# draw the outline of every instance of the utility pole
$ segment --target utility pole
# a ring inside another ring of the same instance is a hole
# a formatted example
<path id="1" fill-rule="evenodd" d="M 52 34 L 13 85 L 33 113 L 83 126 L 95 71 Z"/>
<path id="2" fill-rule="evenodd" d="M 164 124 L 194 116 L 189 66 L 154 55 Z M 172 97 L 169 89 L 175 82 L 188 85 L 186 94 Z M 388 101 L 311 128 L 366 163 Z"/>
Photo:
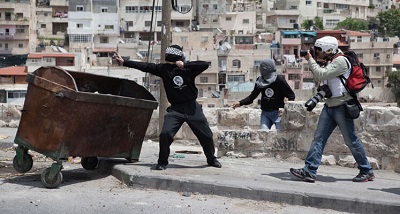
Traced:
<path id="1" fill-rule="evenodd" d="M 166 48 L 170 45 L 171 39 L 171 14 L 172 8 L 171 1 L 169 0 L 162 0 L 162 23 L 161 38 L 161 62 L 164 63 L 165 61 L 165 54 Z M 160 91 L 159 96 L 160 94 L 159 107 L 159 135 L 161 131 L 164 121 L 164 116 L 168 105 L 168 101 L 166 95 L 163 82 L 161 79 L 159 89 Z"/>

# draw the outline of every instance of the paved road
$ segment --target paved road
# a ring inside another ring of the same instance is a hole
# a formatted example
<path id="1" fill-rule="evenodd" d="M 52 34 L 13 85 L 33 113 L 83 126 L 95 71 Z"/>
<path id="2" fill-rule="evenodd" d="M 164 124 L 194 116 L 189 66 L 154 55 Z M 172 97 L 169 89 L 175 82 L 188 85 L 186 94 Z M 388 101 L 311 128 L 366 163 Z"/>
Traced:
<path id="1" fill-rule="evenodd" d="M 153 170 L 158 154 L 158 143 L 153 141 L 144 141 L 139 163 L 128 163 L 123 159 L 101 158 L 98 168 L 90 173 L 81 169 L 79 163 L 69 167 L 67 162 L 62 172 L 64 176 L 64 182 L 56 189 L 49 190 L 42 187 L 39 175 L 26 174 L 22 175 L 14 175 L 2 181 L 2 188 L 11 188 L 4 194 L 9 195 L 14 195 L 13 189 L 26 187 L 25 191 L 17 192 L 15 197 L 23 199 L 29 189 L 34 194 L 46 193 L 50 195 L 54 193 L 58 197 L 71 197 L 75 199 L 80 197 L 88 200 L 77 200 L 84 208 L 94 201 L 101 204 L 103 198 L 111 195 L 102 195 L 105 187 L 103 183 L 110 174 L 129 187 L 134 188 L 135 192 L 141 189 L 152 189 L 156 192 L 163 193 L 164 199 L 155 200 L 154 204 L 161 207 L 166 203 L 171 206 L 168 202 L 175 200 L 170 196 L 178 194 L 187 199 L 185 195 L 192 197 L 200 196 L 210 200 L 220 200 L 220 206 L 214 207 L 214 203 L 207 205 L 209 213 L 231 213 L 244 211 L 237 207 L 241 202 L 248 205 L 248 209 L 253 210 L 252 206 L 259 207 L 272 207 L 271 213 L 300 213 L 303 209 L 306 213 L 315 212 L 336 213 L 340 212 L 357 213 L 400 213 L 400 174 L 384 170 L 375 170 L 376 180 L 372 182 L 360 183 L 354 183 L 350 180 L 357 174 L 358 169 L 334 166 L 321 166 L 316 183 L 312 184 L 299 181 L 293 178 L 288 171 L 290 167 L 299 167 L 303 165 L 302 161 L 291 162 L 270 158 L 251 159 L 247 158 L 243 159 L 224 157 L 219 160 L 224 166 L 220 169 L 208 167 L 203 154 L 187 154 L 175 156 L 179 151 L 201 151 L 201 147 L 172 144 L 170 163 L 166 171 L 159 171 Z M 5 149 L 0 156 L 7 158 L 8 166 L 0 167 L 0 172 L 5 173 L 15 172 L 10 165 L 15 152 Z M 30 171 L 40 174 L 43 169 L 42 164 L 51 164 L 46 159 L 33 152 L 34 158 L 34 168 Z M 12 135 L 13 131 L 0 129 L 0 136 Z M 82 191 L 87 191 L 86 195 L 69 195 L 65 193 L 72 192 L 76 194 Z M 202 208 L 197 209 L 184 211 L 181 213 L 195 213 Z M 106 172 L 96 179 L 96 172 Z M 32 183 L 25 186 L 25 176 Z M 190 200 L 191 208 L 196 207 L 196 203 Z M 222 204 L 229 207 L 221 210 Z M 2 142 L 11 146 L 12 142 Z M 147 194 L 141 196 L 147 200 Z M 165 208 L 161 211 L 169 211 L 173 211 Z M 101 196 L 97 201 L 96 195 Z M 11 207 L 14 202 L 6 206 Z M 128 196 L 133 198 L 137 196 Z"/>
<path id="2" fill-rule="evenodd" d="M 89 171 L 84 170 L 79 163 L 67 162 L 63 164 L 64 168 L 62 171 L 64 179 L 62 184 L 56 189 L 45 189 L 40 182 L 40 175 L 44 169 L 50 166 L 53 161 L 33 152 L 35 162 L 32 170 L 24 174 L 17 173 L 12 166 L 12 159 L 16 153 L 11 149 L 1 149 L 0 154 L 0 214 L 26 213 L 35 214 L 59 213 L 72 214 L 103 213 L 107 214 L 120 213 L 133 213 L 186 214 L 190 213 L 197 214 L 207 213 L 212 214 L 239 214 L 248 213 L 257 214 L 268 213 L 285 214 L 292 213 L 301 214 L 323 212 L 327 214 L 336 214 L 345 213 L 327 209 L 323 210 L 315 208 L 289 205 L 263 201 L 234 198 L 188 192 L 159 190 L 146 188 L 129 187 L 114 177 L 99 170 Z"/>

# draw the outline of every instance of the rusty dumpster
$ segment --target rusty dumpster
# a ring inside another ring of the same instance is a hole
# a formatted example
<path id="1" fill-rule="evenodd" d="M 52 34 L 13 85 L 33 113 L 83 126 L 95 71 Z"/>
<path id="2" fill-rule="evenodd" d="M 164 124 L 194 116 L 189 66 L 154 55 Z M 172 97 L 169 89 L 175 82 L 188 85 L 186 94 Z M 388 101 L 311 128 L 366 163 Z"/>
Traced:
<path id="1" fill-rule="evenodd" d="M 42 154 L 54 160 L 50 168 L 45 169 L 41 175 L 41 181 L 46 188 L 56 188 L 62 181 L 62 162 L 67 160 L 71 156 L 80 156 L 82 167 L 88 170 L 95 169 L 98 163 L 98 157 L 124 158 L 131 162 L 139 159 L 143 140 L 153 112 L 158 106 L 158 102 L 145 88 L 130 80 L 98 75 L 82 72 L 69 71 L 58 67 L 42 67 L 27 75 L 28 88 L 19 125 L 14 142 L 17 146 L 13 164 L 16 171 L 24 173 L 30 170 L 33 165 L 33 160 L 27 151 L 32 150 Z"/>

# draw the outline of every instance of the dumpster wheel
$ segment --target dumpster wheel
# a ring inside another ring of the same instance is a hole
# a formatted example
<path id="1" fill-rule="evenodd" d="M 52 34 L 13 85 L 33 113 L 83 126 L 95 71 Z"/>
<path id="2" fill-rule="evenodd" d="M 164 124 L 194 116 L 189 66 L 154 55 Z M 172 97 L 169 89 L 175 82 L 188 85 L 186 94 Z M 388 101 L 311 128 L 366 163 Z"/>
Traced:
<path id="1" fill-rule="evenodd" d="M 49 189 L 55 188 L 60 185 L 63 179 L 63 175 L 62 175 L 61 171 L 57 172 L 57 173 L 54 178 L 50 178 L 51 167 L 49 167 L 44 170 L 41 175 L 41 181 L 43 185 L 47 188 L 51 188 Z"/>
<path id="2" fill-rule="evenodd" d="M 18 160 L 17 154 L 13 159 L 13 166 L 16 171 L 22 173 L 28 172 L 32 167 L 33 165 L 33 160 L 31 156 L 27 153 L 23 153 L 22 156 L 22 160 Z"/>
<path id="3" fill-rule="evenodd" d="M 98 164 L 98 158 L 96 157 L 82 157 L 81 162 L 82 167 L 87 170 L 94 170 Z"/>

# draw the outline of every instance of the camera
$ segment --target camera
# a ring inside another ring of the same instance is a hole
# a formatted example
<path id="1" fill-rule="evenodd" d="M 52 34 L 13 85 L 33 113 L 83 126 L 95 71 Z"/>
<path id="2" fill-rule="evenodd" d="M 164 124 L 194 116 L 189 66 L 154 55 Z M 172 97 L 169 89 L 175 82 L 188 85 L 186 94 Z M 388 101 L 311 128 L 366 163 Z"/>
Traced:
<path id="1" fill-rule="evenodd" d="M 315 60 L 315 50 L 314 46 L 312 46 L 308 49 L 310 50 L 300 50 L 300 57 L 302 57 L 306 56 L 308 51 L 309 51 L 311 55 Z"/>
<path id="2" fill-rule="evenodd" d="M 317 90 L 318 91 L 316 95 L 315 95 L 305 103 L 305 107 L 307 107 L 307 111 L 311 111 L 314 109 L 318 102 L 320 102 L 325 96 L 325 98 L 329 98 L 333 95 L 332 94 L 330 90 L 328 85 L 322 85 L 318 87 Z"/>

